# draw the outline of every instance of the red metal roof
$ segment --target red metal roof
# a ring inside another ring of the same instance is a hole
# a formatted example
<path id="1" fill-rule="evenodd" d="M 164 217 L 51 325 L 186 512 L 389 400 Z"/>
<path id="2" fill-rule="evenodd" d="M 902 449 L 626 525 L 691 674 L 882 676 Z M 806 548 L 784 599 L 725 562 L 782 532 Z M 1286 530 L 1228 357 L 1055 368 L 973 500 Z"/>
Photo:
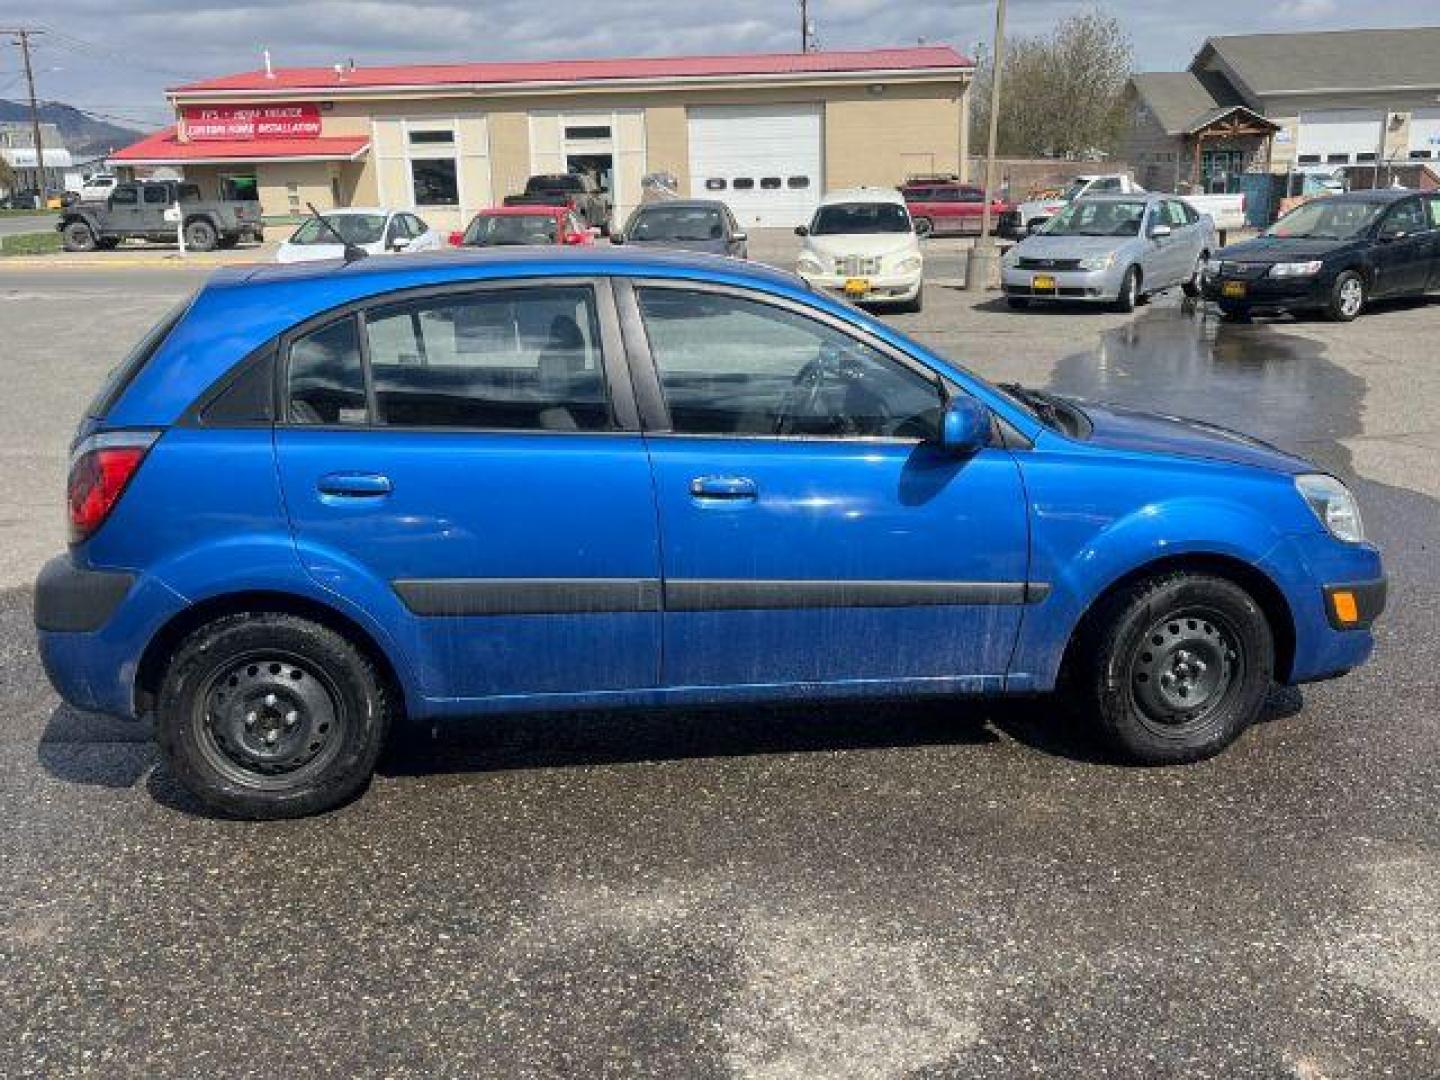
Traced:
<path id="1" fill-rule="evenodd" d="M 269 91 L 455 85 L 488 85 L 670 79 L 880 71 L 969 70 L 974 63 L 949 46 L 940 45 L 866 50 L 819 52 L 537 61 L 362 67 L 338 75 L 333 68 L 278 68 L 271 77 L 260 71 L 235 74 L 171 88 L 174 94 L 197 95 L 209 92 Z"/>
<path id="2" fill-rule="evenodd" d="M 368 149 L 369 139 L 363 136 L 347 137 L 325 137 L 305 139 L 270 139 L 180 142 L 174 126 L 149 136 L 109 156 L 108 161 L 123 164 L 161 164 L 209 161 L 273 159 L 300 160 L 330 160 L 355 158 Z"/>

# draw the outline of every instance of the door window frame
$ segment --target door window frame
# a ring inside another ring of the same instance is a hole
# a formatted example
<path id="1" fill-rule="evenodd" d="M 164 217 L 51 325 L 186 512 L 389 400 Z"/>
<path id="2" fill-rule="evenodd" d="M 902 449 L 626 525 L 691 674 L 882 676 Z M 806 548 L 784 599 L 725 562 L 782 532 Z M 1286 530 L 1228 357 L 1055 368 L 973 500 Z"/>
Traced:
<path id="1" fill-rule="evenodd" d="M 407 434 L 472 434 L 600 437 L 641 431 L 641 423 L 613 290 L 607 278 L 590 276 L 552 276 L 488 281 L 472 281 L 398 289 L 371 295 L 313 316 L 284 331 L 275 342 L 279 360 L 275 365 L 275 428 L 299 431 L 385 432 Z M 484 293 L 549 287 L 590 289 L 594 298 L 599 331 L 600 366 L 614 425 L 602 430 L 456 426 L 452 425 L 390 425 L 376 421 L 378 417 L 365 319 L 365 312 L 439 299 L 452 299 Z M 342 424 L 307 424 L 289 420 L 288 395 L 291 348 L 296 341 L 321 328 L 346 318 L 356 320 L 368 411 L 364 423 Z"/>
<path id="2" fill-rule="evenodd" d="M 956 394 L 966 392 L 958 383 L 875 335 L 828 312 L 777 295 L 758 290 L 710 282 L 662 278 L 617 277 L 613 279 L 629 369 L 643 429 L 648 434 L 689 439 L 808 443 L 823 442 L 916 445 L 929 441 L 920 437 L 807 434 L 678 432 L 674 430 L 637 295 L 637 289 L 665 289 L 682 292 L 696 292 L 733 297 L 807 319 L 850 338 L 932 383 L 939 394 L 942 412 Z M 992 446 L 1002 444 L 994 435 L 997 420 L 992 416 Z"/>

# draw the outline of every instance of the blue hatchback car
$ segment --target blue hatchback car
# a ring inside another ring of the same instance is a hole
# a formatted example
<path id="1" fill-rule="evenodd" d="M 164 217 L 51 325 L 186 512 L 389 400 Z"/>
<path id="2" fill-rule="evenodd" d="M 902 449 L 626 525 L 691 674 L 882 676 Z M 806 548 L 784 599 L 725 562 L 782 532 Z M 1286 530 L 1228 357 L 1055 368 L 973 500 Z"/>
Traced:
<path id="1" fill-rule="evenodd" d="M 1386 591 L 1379 552 L 1364 539 L 1356 501 L 1338 480 L 1260 442 L 1216 427 L 996 386 L 792 276 L 723 258 L 598 250 L 483 252 L 222 271 L 143 340 L 96 397 L 76 436 L 68 488 L 72 546 L 41 572 L 34 606 L 49 679 L 73 707 L 126 717 L 150 716 L 172 773 L 213 809 L 247 817 L 298 816 L 338 805 L 366 785 L 391 723 L 510 711 L 932 694 L 1065 692 L 1130 761 L 1174 764 L 1217 753 L 1255 718 L 1270 685 L 1329 678 L 1365 661 Z"/>

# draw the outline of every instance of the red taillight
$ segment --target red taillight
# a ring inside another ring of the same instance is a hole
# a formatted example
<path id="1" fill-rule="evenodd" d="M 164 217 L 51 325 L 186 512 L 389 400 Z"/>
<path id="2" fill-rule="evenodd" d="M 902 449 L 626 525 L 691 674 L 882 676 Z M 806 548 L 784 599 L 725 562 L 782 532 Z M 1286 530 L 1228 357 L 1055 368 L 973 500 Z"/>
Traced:
<path id="1" fill-rule="evenodd" d="M 78 543 L 88 538 L 104 523 L 138 469 L 155 437 L 154 433 L 113 433 L 88 438 L 75 452 L 69 474 L 67 492 L 71 543 Z"/>

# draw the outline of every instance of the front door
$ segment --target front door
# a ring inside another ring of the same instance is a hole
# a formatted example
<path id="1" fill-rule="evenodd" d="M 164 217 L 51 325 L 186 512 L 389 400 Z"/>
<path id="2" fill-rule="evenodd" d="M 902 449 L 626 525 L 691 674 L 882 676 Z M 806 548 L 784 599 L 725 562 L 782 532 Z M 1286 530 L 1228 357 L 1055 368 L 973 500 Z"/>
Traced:
<path id="1" fill-rule="evenodd" d="M 301 559 L 320 585 L 396 612 L 389 630 L 412 652 L 427 697 L 469 699 L 518 694 L 567 694 L 654 687 L 659 663 L 659 559 L 650 471 L 618 342 L 620 337 L 608 288 L 575 279 L 400 293 L 299 333 L 289 347 L 286 412 L 275 438 L 284 493 Z"/>
<path id="2" fill-rule="evenodd" d="M 140 185 L 130 183 L 117 185 L 112 192 L 108 201 L 108 212 L 102 219 L 105 226 L 104 231 L 111 234 L 127 235 L 143 231 L 141 227 L 142 213 L 140 202 Z"/>
<path id="3" fill-rule="evenodd" d="M 1427 287 L 1434 255 L 1435 235 L 1431 229 L 1425 206 L 1418 196 L 1401 200 L 1390 208 L 1380 222 L 1377 235 L 1379 242 L 1374 253 L 1375 271 L 1372 294 L 1376 296 L 1396 296 L 1423 292 Z"/>
<path id="4" fill-rule="evenodd" d="M 995 686 L 1004 675 L 1027 593 L 1027 519 L 1018 469 L 1008 450 L 996 447 L 963 459 L 941 453 L 932 442 L 945 393 L 935 375 L 840 320 L 822 319 L 809 309 L 745 291 L 658 284 L 636 286 L 634 304 L 654 366 L 642 365 L 639 377 L 653 379 L 649 442 L 659 511 L 665 592 L 662 682 L 673 687 L 815 683 L 900 679 L 969 680 L 976 686 Z"/>
<path id="5" fill-rule="evenodd" d="M 139 228 L 150 234 L 176 233 L 177 225 L 165 222 L 165 212 L 171 205 L 169 198 L 169 189 L 166 185 L 148 184 L 141 187 L 142 198 Z"/>

